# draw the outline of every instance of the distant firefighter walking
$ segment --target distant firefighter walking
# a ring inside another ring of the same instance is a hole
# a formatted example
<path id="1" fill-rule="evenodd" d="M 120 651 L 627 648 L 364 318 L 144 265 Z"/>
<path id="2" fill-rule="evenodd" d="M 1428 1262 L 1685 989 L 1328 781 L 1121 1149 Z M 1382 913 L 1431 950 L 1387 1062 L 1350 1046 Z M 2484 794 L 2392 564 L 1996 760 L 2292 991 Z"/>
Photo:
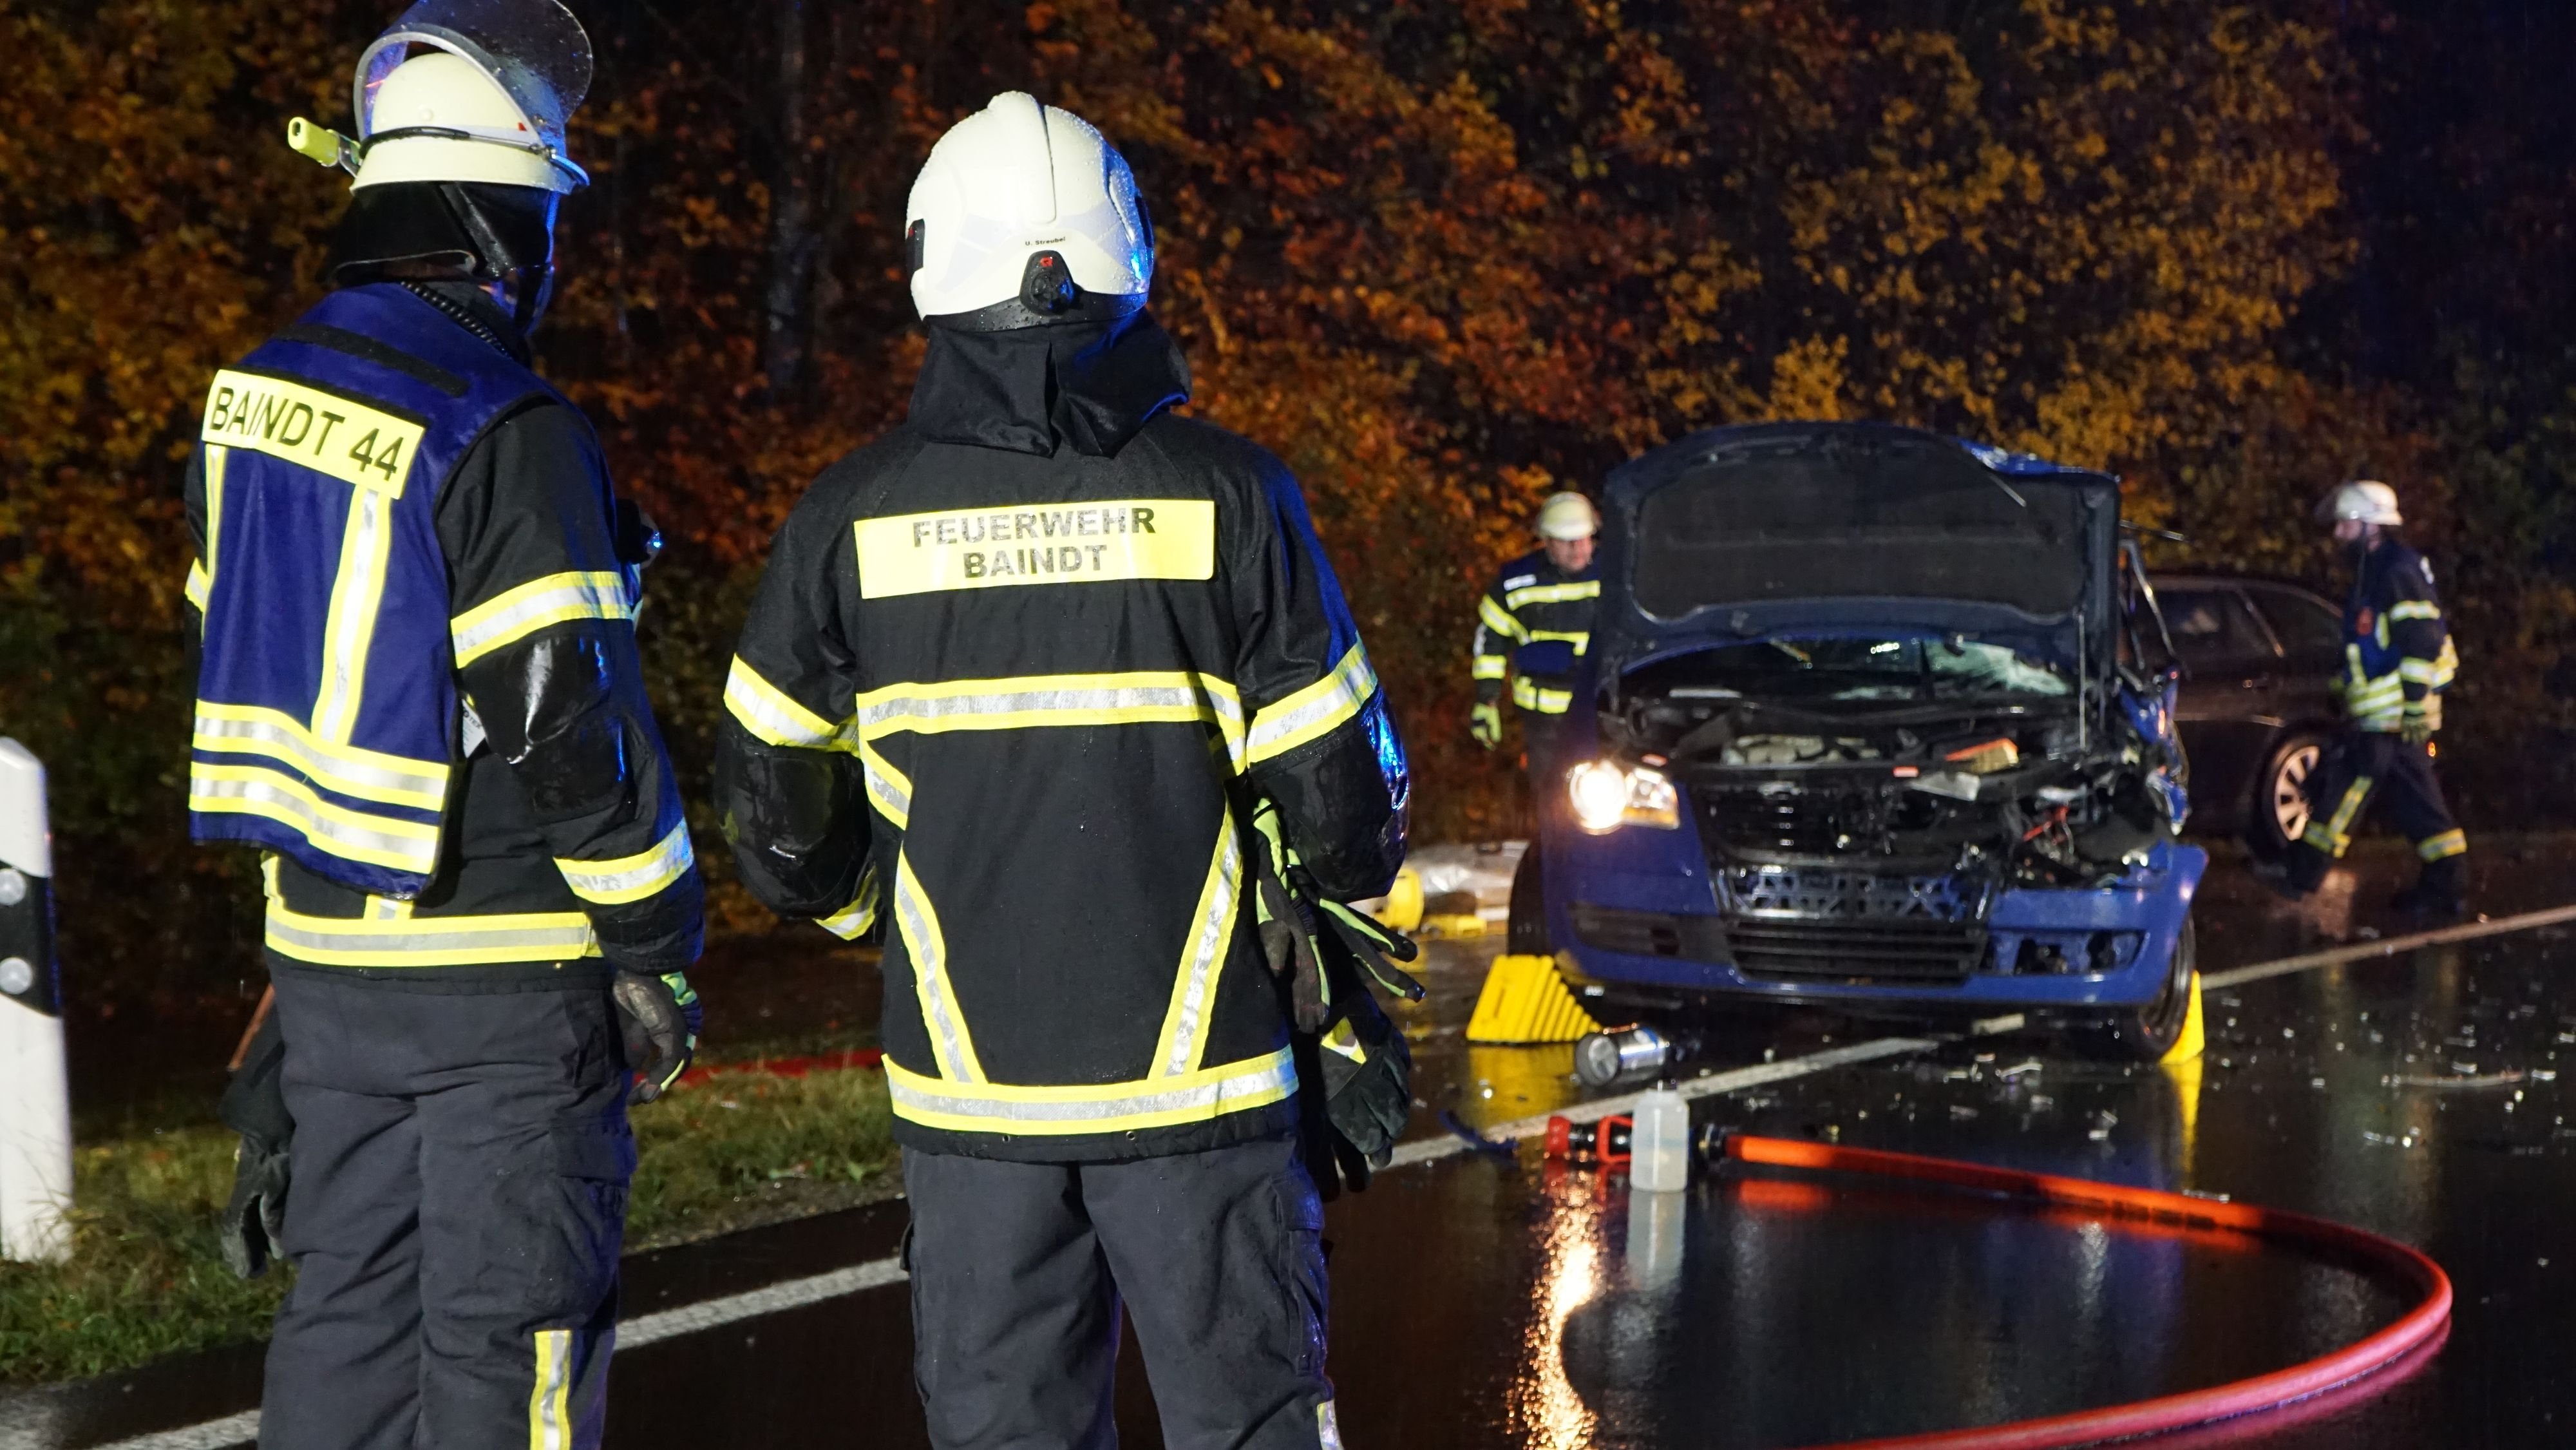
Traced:
<path id="1" fill-rule="evenodd" d="M 2351 554 L 2355 572 L 2344 611 L 2344 666 L 2335 683 L 2346 715 L 2344 729 L 2306 783 L 2311 822 L 2269 878 L 2295 897 L 2310 894 L 2320 885 L 2331 861 L 2342 858 L 2374 798 L 2384 806 L 2389 821 L 2413 846 L 2422 864 L 2418 880 L 2393 903 L 2403 912 L 2426 920 L 2454 920 L 2468 910 L 2464 868 L 2468 842 L 2444 800 L 2431 749 L 2443 722 L 2443 696 L 2457 673 L 2458 661 L 2429 563 L 2395 534 L 2403 522 L 2395 491 L 2380 481 L 2360 481 L 2338 487 L 2319 511 Z"/>

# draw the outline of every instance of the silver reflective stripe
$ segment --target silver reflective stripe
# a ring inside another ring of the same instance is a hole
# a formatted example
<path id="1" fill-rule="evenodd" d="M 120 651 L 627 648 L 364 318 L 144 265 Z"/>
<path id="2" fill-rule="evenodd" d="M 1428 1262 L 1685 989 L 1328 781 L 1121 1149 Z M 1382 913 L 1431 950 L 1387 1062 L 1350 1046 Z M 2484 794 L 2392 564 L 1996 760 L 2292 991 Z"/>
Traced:
<path id="1" fill-rule="evenodd" d="M 305 799 L 282 785 L 269 782 L 198 778 L 191 783 L 191 801 L 212 799 L 256 801 L 281 808 L 294 815 L 307 835 L 357 849 L 378 852 L 413 864 L 425 875 L 436 863 L 437 841 L 391 834 L 327 817 Z"/>
<path id="2" fill-rule="evenodd" d="M 724 696 L 725 704 L 743 725 L 766 743 L 781 746 L 818 747 L 833 743 L 838 733 L 807 714 L 798 705 L 793 713 L 781 703 L 786 699 L 737 656 L 731 667 Z"/>
<path id="3" fill-rule="evenodd" d="M 447 786 L 446 771 L 411 773 L 363 763 L 320 750 L 296 732 L 268 722 L 215 718 L 199 714 L 194 729 L 199 736 L 260 743 L 295 764 L 308 776 L 324 782 L 369 787 L 384 792 L 443 801 Z"/>
<path id="4" fill-rule="evenodd" d="M 583 869 L 596 864 L 558 858 L 556 863 L 567 884 L 578 895 L 607 905 L 652 895 L 680 877 L 694 863 L 693 848 L 685 820 L 647 852 L 634 859 L 637 863 L 623 870 L 609 871 Z"/>
<path id="5" fill-rule="evenodd" d="M 1169 1052 L 1159 1071 L 1166 1076 L 1182 1075 L 1194 1069 L 1198 1037 L 1203 1025 L 1215 977 L 1231 941 L 1244 863 L 1239 837 L 1229 810 L 1221 824 L 1221 837 L 1210 877 L 1207 913 L 1193 925 L 1178 1023 Z"/>
<path id="6" fill-rule="evenodd" d="M 947 1092 L 913 1076 L 887 1076 L 891 1095 L 897 1106 L 934 1114 L 994 1120 L 997 1124 L 1114 1124 L 1118 1120 L 1141 1116 L 1214 1117 L 1241 1100 L 1273 1101 L 1295 1086 L 1296 1076 L 1291 1054 L 1285 1048 L 1273 1056 L 1248 1063 L 1246 1071 L 1187 1087 L 1141 1090 L 1112 1097 L 1065 1100 L 1019 1100 Z"/>
<path id="7" fill-rule="evenodd" d="M 426 922 L 419 929 L 400 932 L 350 930 L 337 931 L 312 925 L 314 918 L 298 917 L 293 925 L 272 911 L 265 929 L 270 940 L 282 947 L 298 947 L 315 952 L 434 955 L 506 949 L 526 952 L 531 961 L 586 955 L 595 940 L 589 927 L 441 930 Z"/>
<path id="8" fill-rule="evenodd" d="M 885 699 L 863 707 L 858 718 L 863 732 L 873 734 L 892 721 L 930 721 L 1015 714 L 1091 714 L 1142 709 L 1197 710 L 1209 708 L 1210 694 L 1192 687 L 1170 686 L 1021 691 Z"/>
<path id="9" fill-rule="evenodd" d="M 452 627 L 452 644 L 455 660 L 468 663 L 492 648 L 543 625 L 570 619 L 622 620 L 632 618 L 621 582 L 614 574 L 571 574 L 540 582 L 549 586 L 533 592 L 524 589 L 512 592 L 509 607 Z"/>
<path id="10" fill-rule="evenodd" d="M 908 827 L 911 798 L 909 783 L 871 748 L 862 746 L 859 753 L 864 779 L 872 796 L 876 797 L 880 811 L 900 828 Z"/>
<path id="11" fill-rule="evenodd" d="M 1266 710 L 1256 715 L 1247 746 L 1252 759 L 1260 759 L 1277 751 L 1283 744 L 1357 713 L 1378 687 L 1376 678 L 1366 656 L 1355 646 L 1316 692 L 1284 714 Z"/>
<path id="12" fill-rule="evenodd" d="M 893 903 L 898 925 L 902 933 L 924 1015 L 934 1035 L 943 1074 L 955 1080 L 971 1081 L 979 1076 L 947 985 L 943 939 L 934 914 L 905 857 L 898 857 Z"/>

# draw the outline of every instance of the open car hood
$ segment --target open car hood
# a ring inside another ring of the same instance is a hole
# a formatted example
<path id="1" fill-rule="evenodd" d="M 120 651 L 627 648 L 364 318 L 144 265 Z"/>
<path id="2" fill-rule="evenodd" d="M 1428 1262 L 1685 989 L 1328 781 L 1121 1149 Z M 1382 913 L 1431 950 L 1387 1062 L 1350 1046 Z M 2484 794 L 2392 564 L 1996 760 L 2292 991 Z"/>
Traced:
<path id="1" fill-rule="evenodd" d="M 2115 478 L 1915 430 L 1879 424 L 1791 423 L 1724 428 L 1696 434 L 1639 457 L 1613 473 L 1607 484 L 1601 567 L 1605 587 L 1590 654 L 1604 677 L 1679 649 L 1798 634 L 1960 633 L 1989 641 L 2098 681 L 2113 672 L 2119 500 Z"/>

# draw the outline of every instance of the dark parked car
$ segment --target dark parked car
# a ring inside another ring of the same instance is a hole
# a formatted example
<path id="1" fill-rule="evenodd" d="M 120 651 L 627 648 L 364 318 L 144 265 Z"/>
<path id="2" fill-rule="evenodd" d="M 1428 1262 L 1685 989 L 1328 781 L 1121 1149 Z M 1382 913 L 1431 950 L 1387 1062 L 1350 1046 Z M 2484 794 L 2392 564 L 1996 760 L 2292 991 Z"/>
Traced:
<path id="1" fill-rule="evenodd" d="M 2340 611 L 2304 587 L 2276 580 L 2159 573 L 2152 580 L 2183 674 L 2175 712 L 2188 759 L 2194 829 L 2242 832 L 2258 853 L 2275 854 L 2306 829 L 2308 809 L 2301 787 L 2336 727 L 2339 707 L 2327 688 L 2342 655 Z"/>
<path id="2" fill-rule="evenodd" d="M 1684 1030 L 1708 1008 L 1753 1001 L 1801 1002 L 1909 1016 L 2026 1010 L 2120 1056 L 2155 1059 L 2182 1031 L 2193 959 L 2190 905 L 2208 857 L 2174 837 L 2185 811 L 2170 678 L 2139 671 L 2123 641 L 2136 634 L 2114 479 L 1909 429 L 1863 424 L 1779 424 L 1711 430 L 1623 466 L 1606 486 L 1599 612 L 1532 849 L 1514 886 L 1513 950 L 1551 950 L 1571 986 L 1614 1014 Z"/>

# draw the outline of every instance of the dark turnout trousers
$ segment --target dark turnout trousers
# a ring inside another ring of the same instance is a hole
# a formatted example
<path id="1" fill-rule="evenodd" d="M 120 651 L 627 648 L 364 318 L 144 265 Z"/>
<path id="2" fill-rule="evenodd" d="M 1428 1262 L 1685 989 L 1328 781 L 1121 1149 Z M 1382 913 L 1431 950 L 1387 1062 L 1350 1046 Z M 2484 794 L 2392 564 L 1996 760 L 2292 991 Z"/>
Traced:
<path id="1" fill-rule="evenodd" d="M 2430 751 L 2391 733 L 2346 730 L 2329 746 L 2305 787 L 2312 817 L 2302 839 L 2292 850 L 2289 863 L 2293 883 L 2304 890 L 2314 890 L 2332 860 L 2342 858 L 2374 797 L 2386 811 L 2388 823 L 2408 840 L 2425 866 L 2425 879 L 2456 896 L 2460 858 L 2468 849 L 2465 837 L 2445 802 Z"/>
<path id="2" fill-rule="evenodd" d="M 1319 1200 L 1291 1139 L 1265 1139 L 1205 1152 L 1112 1163 L 1017 1163 L 907 1150 L 903 1156 L 913 1224 L 908 1248 L 916 1339 L 916 1374 L 935 1450 L 1104 1450 L 1116 1444 L 1111 1399 L 1122 1300 L 1136 1333 L 1171 1450 L 1340 1450 L 1329 1381 L 1324 1376 L 1326 1296 Z"/>
<path id="3" fill-rule="evenodd" d="M 399 1450 L 498 1447 L 581 1450 L 597 1446 L 616 1311 L 616 1268 L 634 1151 L 625 1115 L 626 1072 L 612 1005 L 604 987 L 472 993 L 429 992 L 287 968 L 273 971 L 285 1048 L 284 1095 L 295 1124 L 283 1244 L 298 1277 L 279 1315 L 267 1360 L 260 1443 L 264 1450 Z"/>

